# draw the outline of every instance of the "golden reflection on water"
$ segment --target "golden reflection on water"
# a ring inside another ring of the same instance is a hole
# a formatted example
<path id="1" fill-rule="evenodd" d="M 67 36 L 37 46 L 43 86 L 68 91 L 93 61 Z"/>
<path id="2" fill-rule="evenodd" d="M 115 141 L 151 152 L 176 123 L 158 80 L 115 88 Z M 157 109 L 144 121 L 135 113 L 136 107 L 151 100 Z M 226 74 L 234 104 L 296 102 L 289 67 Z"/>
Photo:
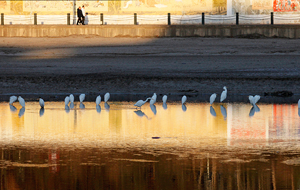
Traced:
<path id="1" fill-rule="evenodd" d="M 187 142 L 192 140 L 203 139 L 220 139 L 228 145 L 232 145 L 232 140 L 239 139 L 258 139 L 262 140 L 275 139 L 299 139 L 299 119 L 297 105 L 259 105 L 256 111 L 248 104 L 215 104 L 211 107 L 208 103 L 188 103 L 184 109 L 181 104 L 171 103 L 165 107 L 157 102 L 155 106 L 144 105 L 140 110 L 134 108 L 133 102 L 112 102 L 107 105 L 102 104 L 96 108 L 95 102 L 86 102 L 80 106 L 78 102 L 71 108 L 65 109 L 63 102 L 47 102 L 44 110 L 40 110 L 38 102 L 27 102 L 25 110 L 22 110 L 18 103 L 15 103 L 15 107 L 11 107 L 6 103 L 0 103 L 0 140 L 4 143 L 19 143 L 20 141 L 24 143 L 61 143 L 81 145 L 100 142 L 110 146 L 115 143 L 133 143 L 143 144 L 154 138 L 165 140 L 174 145 L 179 142 Z"/>
<path id="2" fill-rule="evenodd" d="M 84 102 L 85 109 L 81 109 L 79 103 L 75 103 L 74 108 L 65 108 L 63 102 L 46 102 L 45 111 L 41 111 L 37 102 L 27 102 L 25 111 L 16 103 L 14 108 L 5 103 L 0 103 L 0 189 L 298 189 L 300 185 L 300 149 L 298 144 L 300 124 L 297 105 L 259 105 L 255 110 L 248 104 L 214 104 L 212 108 L 206 103 L 189 103 L 184 107 L 178 103 L 167 104 L 167 108 L 158 102 L 151 108 L 148 103 L 139 110 L 135 109 L 132 102 L 110 102 L 108 107 L 101 103 L 101 110 L 92 102 Z"/>

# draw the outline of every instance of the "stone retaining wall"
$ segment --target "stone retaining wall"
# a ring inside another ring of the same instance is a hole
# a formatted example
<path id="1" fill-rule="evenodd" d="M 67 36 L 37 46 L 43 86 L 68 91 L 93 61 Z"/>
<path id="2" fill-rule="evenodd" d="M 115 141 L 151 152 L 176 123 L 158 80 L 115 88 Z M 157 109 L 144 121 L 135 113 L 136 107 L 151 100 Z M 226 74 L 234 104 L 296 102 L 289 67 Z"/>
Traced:
<path id="1" fill-rule="evenodd" d="M 63 37 L 75 35 L 92 35 L 102 37 L 251 37 L 265 37 L 296 38 L 300 38 L 300 25 L 203 25 L 170 25 L 172 26 L 164 25 L 86 25 L 84 26 L 70 25 L 3 25 L 0 28 L 0 37 Z"/>

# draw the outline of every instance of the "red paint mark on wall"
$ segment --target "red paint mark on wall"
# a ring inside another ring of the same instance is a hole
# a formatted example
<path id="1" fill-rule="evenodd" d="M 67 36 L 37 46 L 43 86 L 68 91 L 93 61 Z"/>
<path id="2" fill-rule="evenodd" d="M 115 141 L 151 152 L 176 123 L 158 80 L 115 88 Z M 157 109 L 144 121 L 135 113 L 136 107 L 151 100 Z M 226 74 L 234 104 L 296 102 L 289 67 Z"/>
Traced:
<path id="1" fill-rule="evenodd" d="M 300 0 L 274 0 L 273 3 L 273 11 L 276 12 L 295 12 L 300 10 Z"/>

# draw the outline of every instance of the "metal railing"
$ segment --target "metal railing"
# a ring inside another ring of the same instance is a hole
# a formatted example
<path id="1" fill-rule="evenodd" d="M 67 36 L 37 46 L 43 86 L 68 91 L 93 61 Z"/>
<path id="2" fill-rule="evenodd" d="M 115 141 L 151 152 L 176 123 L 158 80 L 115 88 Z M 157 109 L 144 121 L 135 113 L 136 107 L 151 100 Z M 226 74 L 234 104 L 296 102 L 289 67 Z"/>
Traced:
<path id="1" fill-rule="evenodd" d="M 112 25 L 116 24 L 129 25 L 150 24 L 169 25 L 186 25 L 190 24 L 197 25 L 211 25 L 222 24 L 226 25 L 261 24 L 300 24 L 300 14 L 290 14 L 286 15 L 282 14 L 274 14 L 273 12 L 269 15 L 241 15 L 238 13 L 232 16 L 222 15 L 206 15 L 203 13 L 200 15 L 172 15 L 169 13 L 166 15 L 138 15 L 136 12 L 132 15 L 104 15 L 102 12 L 98 15 L 90 15 L 86 18 L 87 24 L 96 25 Z M 32 15 L 6 15 L 3 13 L 1 13 L 1 25 L 24 24 L 32 24 L 36 25 L 45 24 L 53 25 L 57 24 L 64 25 L 69 25 L 75 21 L 70 22 L 73 15 L 69 13 L 66 15 L 38 15 L 35 13 Z"/>

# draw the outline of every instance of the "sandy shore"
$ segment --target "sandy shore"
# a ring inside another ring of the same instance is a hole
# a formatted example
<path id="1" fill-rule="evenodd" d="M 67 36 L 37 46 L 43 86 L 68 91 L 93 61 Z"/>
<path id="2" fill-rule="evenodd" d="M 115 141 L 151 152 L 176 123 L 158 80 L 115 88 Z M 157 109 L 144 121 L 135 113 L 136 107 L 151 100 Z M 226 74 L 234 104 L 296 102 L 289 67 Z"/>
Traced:
<path id="1" fill-rule="evenodd" d="M 265 38 L 257 39 L 223 38 L 105 38 L 76 36 L 64 38 L 0 38 L 0 86 L 1 100 L 6 100 L 10 94 L 22 94 L 33 97 L 42 95 L 54 100 L 61 97 L 53 95 L 63 95 L 71 93 L 88 93 L 93 100 L 95 94 L 109 92 L 116 95 L 114 100 L 134 100 L 148 96 L 153 93 L 174 95 L 173 100 L 177 100 L 180 95 L 187 94 L 191 100 L 206 101 L 210 94 L 215 92 L 220 94 L 224 85 L 228 86 L 228 101 L 247 101 L 247 94 L 258 94 L 263 95 L 279 91 L 287 91 L 295 94 L 288 99 L 283 97 L 275 100 L 279 102 L 294 102 L 300 97 L 300 66 L 299 62 L 300 54 L 299 44 L 300 40 L 284 39 L 269 39 Z M 267 98 L 265 102 L 273 102 L 274 98 Z"/>

